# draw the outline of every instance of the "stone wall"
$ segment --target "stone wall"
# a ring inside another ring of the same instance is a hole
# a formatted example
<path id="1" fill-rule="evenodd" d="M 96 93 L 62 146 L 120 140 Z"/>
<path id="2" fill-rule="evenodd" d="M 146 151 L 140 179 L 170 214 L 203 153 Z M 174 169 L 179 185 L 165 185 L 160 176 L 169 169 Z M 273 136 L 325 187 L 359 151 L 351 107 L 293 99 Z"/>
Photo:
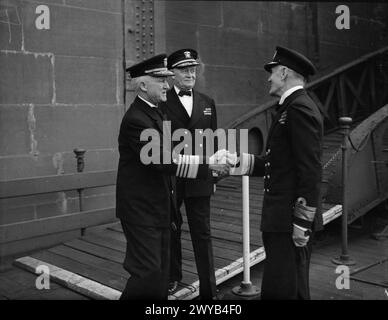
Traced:
<path id="1" fill-rule="evenodd" d="M 72 149 L 85 148 L 85 171 L 114 169 L 118 166 L 117 135 L 124 110 L 123 33 L 122 0 L 52 0 L 40 1 L 18 0 L 0 0 L 0 180 L 5 180 L 76 172 L 76 160 Z M 30 221 L 79 211 L 78 195 L 76 191 L 0 200 L 0 225 Z M 85 190 L 84 210 L 96 208 L 114 206 L 114 188 L 110 187 Z M 4 247 L 5 252 L 34 248 L 33 243 L 41 246 L 49 242 L 62 241 L 67 237 L 74 237 L 74 231 L 66 233 Z M 42 4 L 49 8 L 50 29 L 38 29 L 35 23 L 42 13 L 37 9 Z"/>

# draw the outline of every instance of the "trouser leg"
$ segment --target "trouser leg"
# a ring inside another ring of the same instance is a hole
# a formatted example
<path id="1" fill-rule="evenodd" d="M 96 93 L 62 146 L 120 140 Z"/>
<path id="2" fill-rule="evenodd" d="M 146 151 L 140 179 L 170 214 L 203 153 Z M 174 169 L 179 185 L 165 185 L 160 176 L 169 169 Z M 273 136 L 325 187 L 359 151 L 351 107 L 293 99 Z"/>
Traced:
<path id="1" fill-rule="evenodd" d="M 199 279 L 200 287 L 200 298 L 208 300 L 215 296 L 217 291 L 216 284 L 213 257 L 213 251 L 211 238 L 210 217 L 210 197 L 195 197 L 191 198 L 184 198 L 187 216 L 194 252 Z"/>
<path id="2" fill-rule="evenodd" d="M 263 242 L 266 254 L 266 258 L 264 262 L 264 269 L 262 282 L 261 295 L 261 300 L 293 299 L 297 299 L 297 271 L 295 251 L 291 233 L 275 232 L 263 232 L 262 235 Z"/>
<path id="3" fill-rule="evenodd" d="M 312 248 L 312 237 L 311 235 L 308 244 L 304 247 L 295 247 L 296 252 L 296 256 L 297 274 L 298 299 L 305 300 L 310 300 L 309 277 L 309 270 Z"/>
<path id="4" fill-rule="evenodd" d="M 125 221 L 121 220 L 123 230 L 127 240 L 127 245 L 126 256 L 124 262 L 124 268 L 131 274 L 122 293 L 120 300 L 152 299 L 158 300 L 166 300 L 168 296 L 168 279 L 170 259 L 169 253 L 170 251 L 170 230 L 167 228 L 159 228 L 134 226 Z"/>
<path id="5" fill-rule="evenodd" d="M 175 224 L 176 229 L 171 230 L 171 242 L 170 246 L 171 250 L 170 255 L 171 259 L 170 260 L 170 264 L 169 281 L 181 281 L 182 277 L 182 259 L 181 236 L 181 232 L 182 220 L 181 213 L 180 209 L 183 201 L 181 197 L 180 198 L 178 192 L 177 203 L 177 211 L 178 209 L 177 218 Z"/>

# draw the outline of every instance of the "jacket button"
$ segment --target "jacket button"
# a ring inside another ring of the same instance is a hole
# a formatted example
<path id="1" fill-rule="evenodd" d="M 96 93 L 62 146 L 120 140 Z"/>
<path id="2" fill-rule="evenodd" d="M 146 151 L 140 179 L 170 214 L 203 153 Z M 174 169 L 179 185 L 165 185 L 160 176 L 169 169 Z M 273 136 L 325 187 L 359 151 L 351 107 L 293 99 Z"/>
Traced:
<path id="1" fill-rule="evenodd" d="M 202 148 L 204 146 L 201 144 L 198 146 Z"/>
<path id="2" fill-rule="evenodd" d="M 185 148 L 189 147 L 188 146 L 188 144 L 185 144 Z"/>
<path id="3" fill-rule="evenodd" d="M 174 194 L 174 190 L 171 190 L 171 194 Z"/>
<path id="4" fill-rule="evenodd" d="M 267 179 L 270 179 L 270 175 L 267 175 Z"/>

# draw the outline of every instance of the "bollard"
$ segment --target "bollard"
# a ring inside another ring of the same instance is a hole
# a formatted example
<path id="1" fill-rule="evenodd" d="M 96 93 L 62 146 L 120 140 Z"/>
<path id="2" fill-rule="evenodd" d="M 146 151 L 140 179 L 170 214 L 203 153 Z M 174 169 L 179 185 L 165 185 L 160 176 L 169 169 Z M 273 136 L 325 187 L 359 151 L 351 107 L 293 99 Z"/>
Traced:
<path id="1" fill-rule="evenodd" d="M 339 122 L 342 130 L 343 138 L 343 142 L 341 147 L 342 151 L 342 214 L 341 218 L 342 226 L 342 247 L 340 256 L 336 258 L 332 259 L 332 263 L 340 265 L 354 265 L 355 261 L 349 257 L 348 250 L 348 206 L 347 202 L 348 172 L 348 143 L 350 128 L 352 122 L 352 118 L 348 117 L 340 117 Z"/>
<path id="2" fill-rule="evenodd" d="M 239 286 L 232 289 L 232 292 L 236 295 L 244 297 L 253 297 L 258 296 L 259 292 L 255 285 L 254 287 L 250 280 L 250 251 L 249 214 L 249 176 L 243 176 L 242 179 L 243 210 L 243 280 Z"/>
<path id="3" fill-rule="evenodd" d="M 77 161 L 77 172 L 83 172 L 84 168 L 84 155 L 86 151 L 87 150 L 75 148 L 73 151 L 75 154 Z M 79 209 L 82 213 L 83 209 L 82 189 L 77 189 L 79 200 Z M 81 236 L 83 236 L 85 232 L 85 228 L 81 228 Z"/>
<path id="4" fill-rule="evenodd" d="M 87 150 L 81 149 L 79 149 L 77 148 L 72 151 L 75 153 L 77 161 L 77 172 L 83 172 L 84 168 L 84 155 L 86 151 Z"/>

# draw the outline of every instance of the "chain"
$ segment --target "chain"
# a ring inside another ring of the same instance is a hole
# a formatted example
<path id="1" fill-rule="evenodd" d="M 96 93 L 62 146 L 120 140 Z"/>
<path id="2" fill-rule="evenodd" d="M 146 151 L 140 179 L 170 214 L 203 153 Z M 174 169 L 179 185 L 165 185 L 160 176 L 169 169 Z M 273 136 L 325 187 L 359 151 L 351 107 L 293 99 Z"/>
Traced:
<path id="1" fill-rule="evenodd" d="M 341 152 L 342 151 L 340 147 L 337 151 L 329 160 L 323 167 L 323 171 L 324 170 L 331 165 L 331 163 L 335 161 L 341 153 Z"/>

